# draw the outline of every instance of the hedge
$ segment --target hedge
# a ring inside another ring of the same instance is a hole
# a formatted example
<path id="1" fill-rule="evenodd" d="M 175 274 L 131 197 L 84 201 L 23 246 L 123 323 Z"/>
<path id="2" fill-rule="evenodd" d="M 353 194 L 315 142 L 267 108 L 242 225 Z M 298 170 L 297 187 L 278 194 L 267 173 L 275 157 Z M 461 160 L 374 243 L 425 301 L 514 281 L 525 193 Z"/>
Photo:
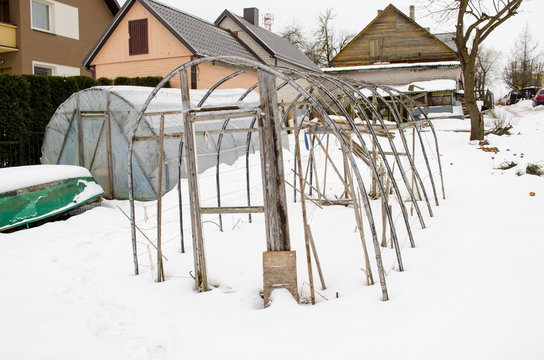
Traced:
<path id="1" fill-rule="evenodd" d="M 113 80 L 105 78 L 94 79 L 84 76 L 67 77 L 53 76 L 21 75 L 0 74 L 0 140 L 17 140 L 19 129 L 26 131 L 44 131 L 52 115 L 59 106 L 74 93 L 93 86 L 102 85 L 126 85 L 155 87 L 162 79 L 161 77 L 140 77 L 132 78 L 120 77 Z M 170 87 L 169 83 L 164 87 Z"/>

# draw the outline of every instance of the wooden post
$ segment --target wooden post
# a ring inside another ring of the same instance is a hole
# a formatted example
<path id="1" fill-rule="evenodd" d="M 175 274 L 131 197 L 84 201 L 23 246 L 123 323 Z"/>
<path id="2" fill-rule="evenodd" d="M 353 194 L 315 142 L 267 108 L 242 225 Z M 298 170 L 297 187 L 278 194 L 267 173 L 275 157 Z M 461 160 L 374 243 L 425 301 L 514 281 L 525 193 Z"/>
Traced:
<path id="1" fill-rule="evenodd" d="M 163 265 L 162 258 L 162 184 L 163 180 L 164 144 L 164 114 L 160 116 L 159 150 L 158 169 L 157 199 L 157 282 L 161 282 L 165 280 L 164 275 Z"/>
<path id="2" fill-rule="evenodd" d="M 376 184 L 377 179 L 373 176 L 372 176 L 370 193 L 370 197 L 374 199 L 377 197 L 377 182 Z M 376 167 L 377 159 L 377 150 L 375 141 L 373 139 L 372 144 L 372 152 L 371 161 Z M 372 126 L 375 127 L 377 122 L 376 116 L 374 112 L 372 112 Z M 372 98 L 372 102 L 377 112 L 377 102 L 376 93 Z"/>
<path id="3" fill-rule="evenodd" d="M 84 158 L 84 144 L 83 142 L 84 140 L 82 119 L 80 113 L 80 96 L 78 93 L 76 97 L 77 109 L 76 116 L 78 128 L 78 150 L 79 162 L 79 166 L 85 167 Z"/>
<path id="4" fill-rule="evenodd" d="M 312 305 L 315 304 L 315 294 L 311 261 L 309 233 L 308 231 L 309 227 L 307 220 L 307 214 L 305 204 L 305 184 L 300 170 L 302 169 L 300 149 L 299 135 L 299 131 L 295 123 L 295 147 L 297 155 L 296 163 L 297 163 L 299 169 L 298 174 L 299 184 L 301 196 L 301 204 L 303 219 L 304 232 L 306 253 L 307 257 L 307 263 L 309 279 L 311 300 Z"/>
<path id="5" fill-rule="evenodd" d="M 284 182 L 283 157 L 281 139 L 281 125 L 277 107 L 277 97 L 275 76 L 259 70 L 259 86 L 262 114 L 258 119 L 260 143 L 260 151 L 263 180 L 263 190 L 267 231 L 267 251 L 291 251 L 290 243 L 285 186 Z"/>
<path id="6" fill-rule="evenodd" d="M 263 191 L 263 196 L 266 230 L 267 252 L 263 252 L 263 289 L 265 306 L 267 305 L 269 296 L 272 290 L 279 287 L 287 287 L 298 303 L 295 251 L 291 251 L 287 207 L 281 138 L 281 117 L 279 116 L 275 76 L 263 71 L 258 71 L 261 113 L 258 117 L 259 138 Z"/>
<path id="7" fill-rule="evenodd" d="M 323 188 L 322 192 L 323 196 L 326 196 L 326 186 L 328 162 L 328 157 L 326 157 L 325 160 L 324 171 L 323 184 Z M 329 146 L 329 134 L 327 131 L 326 140 L 326 144 L 325 151 L 328 152 Z"/>
<path id="8" fill-rule="evenodd" d="M 182 117 L 184 125 L 184 141 L 186 152 L 186 167 L 188 179 L 193 243 L 193 249 L 195 272 L 195 289 L 198 291 L 207 291 L 208 287 L 206 263 L 205 257 L 202 224 L 200 208 L 199 189 L 197 175 L 196 152 L 194 128 L 188 112 L 190 108 L 190 99 L 187 70 L 180 71 L 180 81 L 182 101 Z"/>
<path id="9" fill-rule="evenodd" d="M 110 188 L 111 198 L 114 199 L 115 197 L 115 190 L 113 168 L 113 157 L 112 148 L 111 125 L 111 121 L 109 109 L 110 105 L 110 94 L 108 91 L 107 96 L 107 110 L 104 121 L 105 121 L 106 129 L 107 157 L 108 155 L 108 172 Z"/>

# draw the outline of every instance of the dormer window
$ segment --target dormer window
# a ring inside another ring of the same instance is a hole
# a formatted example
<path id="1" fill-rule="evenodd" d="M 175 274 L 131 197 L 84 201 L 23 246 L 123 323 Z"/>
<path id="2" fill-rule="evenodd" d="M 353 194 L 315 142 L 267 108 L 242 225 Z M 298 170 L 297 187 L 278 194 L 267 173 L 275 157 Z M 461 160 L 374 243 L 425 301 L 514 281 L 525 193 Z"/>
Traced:
<path id="1" fill-rule="evenodd" d="M 33 0 L 31 5 L 32 19 L 32 27 L 38 30 L 51 31 L 50 22 L 50 8 L 49 4 L 39 1 Z"/>
<path id="2" fill-rule="evenodd" d="M 148 23 L 147 19 L 140 19 L 138 20 L 129 21 L 129 55 L 133 55 L 148 54 Z"/>

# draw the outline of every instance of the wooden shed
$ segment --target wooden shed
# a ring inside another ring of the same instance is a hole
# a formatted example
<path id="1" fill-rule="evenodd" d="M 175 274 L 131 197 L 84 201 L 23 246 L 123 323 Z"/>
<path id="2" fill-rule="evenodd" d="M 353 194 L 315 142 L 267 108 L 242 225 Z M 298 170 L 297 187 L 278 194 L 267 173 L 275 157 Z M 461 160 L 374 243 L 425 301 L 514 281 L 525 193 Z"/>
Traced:
<path id="1" fill-rule="evenodd" d="M 454 61 L 458 59 L 455 50 L 438 37 L 433 35 L 415 21 L 415 12 L 411 7 L 411 17 L 406 15 L 394 6 L 390 4 L 387 8 L 380 12 L 376 18 L 369 24 L 348 44 L 332 60 L 330 66 L 335 67 L 357 66 L 384 63 L 436 62 L 441 61 Z M 439 34 L 442 39 L 446 38 L 445 34 Z"/>

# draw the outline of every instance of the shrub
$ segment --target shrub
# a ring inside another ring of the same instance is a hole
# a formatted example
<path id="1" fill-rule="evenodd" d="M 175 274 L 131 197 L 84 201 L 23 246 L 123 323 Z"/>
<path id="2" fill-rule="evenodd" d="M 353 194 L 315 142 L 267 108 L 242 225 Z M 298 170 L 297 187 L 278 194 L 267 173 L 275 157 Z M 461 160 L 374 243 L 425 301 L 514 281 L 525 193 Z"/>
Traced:
<path id="1" fill-rule="evenodd" d="M 504 162 L 500 164 L 497 168 L 497 169 L 504 170 L 508 170 L 516 166 L 518 164 L 512 161 L 504 161 Z"/>
<path id="2" fill-rule="evenodd" d="M 90 77 L 86 76 L 74 76 L 69 78 L 73 79 L 76 82 L 78 90 L 82 90 L 98 85 L 98 82 L 94 79 Z"/>
<path id="3" fill-rule="evenodd" d="M 28 110 L 30 119 L 28 130 L 33 131 L 43 131 L 47 125 L 55 109 L 53 107 L 51 97 L 51 90 L 48 77 L 31 75 L 22 75 L 29 84 L 30 97 L 29 100 L 31 105 Z"/>
<path id="4" fill-rule="evenodd" d="M 113 85 L 113 80 L 103 77 L 97 79 L 97 85 L 106 86 Z"/>
<path id="5" fill-rule="evenodd" d="M 492 134 L 500 136 L 505 135 L 511 135 L 510 131 L 513 127 L 511 123 L 508 121 L 504 119 L 496 119 L 492 124 L 492 125 L 491 129 L 485 132 L 485 136 L 486 135 Z"/>
<path id="6" fill-rule="evenodd" d="M 31 108 L 30 103 L 30 84 L 23 76 L 15 75 L 0 74 L 0 139 L 11 140 L 18 137 L 19 129 L 27 130 L 30 117 L 29 109 Z"/>
<path id="7" fill-rule="evenodd" d="M 531 163 L 527 165 L 526 169 L 526 173 L 529 174 L 533 175 L 540 176 L 544 175 L 544 171 L 542 166 L 535 163 Z"/>
<path id="8" fill-rule="evenodd" d="M 54 76 L 49 77 L 49 82 L 51 90 L 51 99 L 52 105 L 54 110 L 74 93 L 79 91 L 77 81 L 73 78 L 70 77 Z"/>

